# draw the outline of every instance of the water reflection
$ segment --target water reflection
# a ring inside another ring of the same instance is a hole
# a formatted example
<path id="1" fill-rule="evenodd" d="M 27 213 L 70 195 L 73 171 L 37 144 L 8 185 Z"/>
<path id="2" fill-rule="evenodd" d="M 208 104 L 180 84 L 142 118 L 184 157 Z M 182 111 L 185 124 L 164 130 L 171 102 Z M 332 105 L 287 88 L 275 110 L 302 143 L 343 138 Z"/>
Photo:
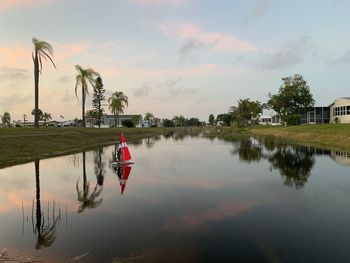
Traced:
<path id="1" fill-rule="evenodd" d="M 94 168 L 97 181 L 97 183 L 99 186 L 103 186 L 104 178 L 106 172 L 105 169 L 105 162 L 102 161 L 102 159 L 103 149 L 101 148 L 95 151 L 94 152 Z"/>
<path id="2" fill-rule="evenodd" d="M 36 191 L 36 208 L 34 229 L 34 233 L 36 237 L 36 241 L 35 248 L 40 249 L 45 248 L 51 246 L 54 242 L 56 238 L 56 228 L 61 218 L 61 211 L 59 206 L 58 208 L 58 215 L 56 215 L 56 208 L 55 203 L 53 200 L 52 211 L 52 219 L 50 222 L 50 203 L 48 202 L 47 214 L 46 218 L 42 210 L 40 195 L 40 161 L 38 160 L 34 162 L 35 166 Z"/>
<path id="3" fill-rule="evenodd" d="M 234 149 L 230 151 L 234 155 L 238 154 L 240 160 L 250 163 L 250 162 L 255 161 L 265 160 L 269 161 L 271 165 L 270 170 L 274 169 L 278 170 L 283 179 L 286 186 L 290 186 L 298 189 L 303 188 L 309 177 L 315 162 L 315 150 L 308 147 L 293 146 L 273 137 L 266 137 L 257 139 L 244 137 L 246 138 L 241 138 L 236 142 L 233 143 Z"/>
<path id="4" fill-rule="evenodd" d="M 128 178 L 129 178 L 131 171 L 132 167 L 130 166 L 119 166 L 115 168 L 115 170 L 117 174 L 119 182 L 121 189 L 121 194 L 123 194 L 125 190 Z"/>
<path id="5" fill-rule="evenodd" d="M 84 152 L 82 153 L 83 159 L 83 187 L 81 191 L 79 188 L 79 177 L 76 183 L 77 199 L 80 203 L 80 205 L 77 211 L 79 213 L 81 213 L 85 211 L 85 209 L 92 209 L 97 207 L 101 205 L 103 199 L 99 197 L 102 192 L 103 188 L 98 182 L 98 179 L 91 193 L 90 192 L 90 182 L 87 182 L 86 171 L 86 153 Z M 100 171 L 102 170 L 100 167 L 96 170 Z"/>

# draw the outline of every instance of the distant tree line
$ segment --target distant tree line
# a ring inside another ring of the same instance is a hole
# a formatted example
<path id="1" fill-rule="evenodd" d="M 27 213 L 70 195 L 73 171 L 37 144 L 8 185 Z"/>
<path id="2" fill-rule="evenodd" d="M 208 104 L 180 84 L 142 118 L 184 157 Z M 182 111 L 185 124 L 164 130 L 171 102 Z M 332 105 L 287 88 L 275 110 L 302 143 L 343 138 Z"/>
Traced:
<path id="1" fill-rule="evenodd" d="M 198 126 L 202 126 L 206 125 L 206 123 L 201 121 L 197 118 L 192 117 L 188 119 L 181 115 L 179 116 L 175 116 L 171 119 L 163 119 L 163 126 L 166 127 L 181 127 Z"/>
<path id="2" fill-rule="evenodd" d="M 300 113 L 307 108 L 314 106 L 315 102 L 306 81 L 303 78 L 301 74 L 294 74 L 293 76 L 281 78 L 283 82 L 276 94 L 269 93 L 268 97 L 268 101 L 264 103 L 257 101 L 250 100 L 249 98 L 243 99 L 239 99 L 237 102 L 237 106 L 230 106 L 227 113 L 218 114 L 216 118 L 213 114 L 209 114 L 208 123 L 210 125 L 221 125 L 228 126 L 235 124 L 241 127 L 246 127 L 249 125 L 257 124 L 258 120 L 261 116 L 264 109 L 273 109 L 281 118 L 282 122 L 288 125 L 296 125 L 300 124 Z"/>

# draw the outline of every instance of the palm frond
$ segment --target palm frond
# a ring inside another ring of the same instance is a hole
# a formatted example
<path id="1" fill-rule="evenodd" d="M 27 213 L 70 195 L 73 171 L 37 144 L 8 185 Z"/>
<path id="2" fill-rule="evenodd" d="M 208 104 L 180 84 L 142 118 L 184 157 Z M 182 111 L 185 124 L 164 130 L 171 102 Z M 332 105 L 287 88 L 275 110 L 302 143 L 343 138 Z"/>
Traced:
<path id="1" fill-rule="evenodd" d="M 49 54 L 48 54 L 43 50 L 40 51 L 44 54 L 43 56 L 46 60 L 48 58 L 51 62 L 53 65 L 56 70 L 57 68 L 54 62 L 50 56 Z"/>

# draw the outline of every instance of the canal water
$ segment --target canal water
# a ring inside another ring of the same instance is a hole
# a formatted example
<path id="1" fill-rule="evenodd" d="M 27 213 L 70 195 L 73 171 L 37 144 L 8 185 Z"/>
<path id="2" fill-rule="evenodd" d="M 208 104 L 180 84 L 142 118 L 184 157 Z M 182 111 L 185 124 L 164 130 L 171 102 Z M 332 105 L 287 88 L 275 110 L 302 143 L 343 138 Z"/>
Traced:
<path id="1" fill-rule="evenodd" d="M 112 146 L 87 152 L 29 163 L 0 170 L 0 252 L 6 248 L 10 255 L 26 255 L 38 257 L 42 262 L 65 262 L 83 254 L 82 262 L 112 262 L 116 257 L 122 262 L 347 262 L 350 257 L 350 154 L 306 147 L 296 147 L 268 137 L 264 139 L 238 138 L 230 142 L 202 136 L 188 136 L 175 134 L 167 137 L 153 137 L 129 145 L 135 164 L 128 168 L 116 169 L 112 164 L 116 148 Z"/>

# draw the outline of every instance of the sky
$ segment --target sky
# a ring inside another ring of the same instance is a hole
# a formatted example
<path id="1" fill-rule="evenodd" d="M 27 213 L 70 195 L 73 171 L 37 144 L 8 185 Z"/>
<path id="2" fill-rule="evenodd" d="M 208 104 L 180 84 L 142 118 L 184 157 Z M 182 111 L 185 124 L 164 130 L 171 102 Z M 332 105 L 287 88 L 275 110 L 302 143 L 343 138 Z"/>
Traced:
<path id="1" fill-rule="evenodd" d="M 282 1 L 270 0 L 99 0 L 0 0 L 0 116 L 7 110 L 14 120 L 22 119 L 24 113 L 32 120 L 31 112 L 34 107 L 34 89 L 33 64 L 31 56 L 33 48 L 32 37 L 47 41 L 53 46 L 56 69 L 48 62 L 44 62 L 40 82 L 40 95 L 39 108 L 51 114 L 55 120 L 81 118 L 81 100 L 76 98 L 74 93 L 76 71 L 74 66 L 78 64 L 85 68 L 93 68 L 101 74 L 108 99 L 114 91 L 121 91 L 129 97 L 129 106 L 123 111 L 127 114 L 144 114 L 149 111 L 159 118 L 171 118 L 176 115 L 182 115 L 187 118 L 194 117 L 207 121 L 209 115 L 227 112 L 230 106 L 237 106 L 237 100 L 247 98 L 264 102 L 268 101 L 268 94 L 277 92 L 282 83 L 281 78 L 301 73 L 308 84 L 318 106 L 327 106 L 337 98 L 350 96 L 349 82 L 350 60 L 350 36 L 349 32 L 350 18 L 350 1 L 342 0 L 286 0 Z M 87 99 L 86 110 L 91 109 L 92 91 L 90 86 L 90 95 Z M 104 112 L 111 114 L 107 105 Z"/>

